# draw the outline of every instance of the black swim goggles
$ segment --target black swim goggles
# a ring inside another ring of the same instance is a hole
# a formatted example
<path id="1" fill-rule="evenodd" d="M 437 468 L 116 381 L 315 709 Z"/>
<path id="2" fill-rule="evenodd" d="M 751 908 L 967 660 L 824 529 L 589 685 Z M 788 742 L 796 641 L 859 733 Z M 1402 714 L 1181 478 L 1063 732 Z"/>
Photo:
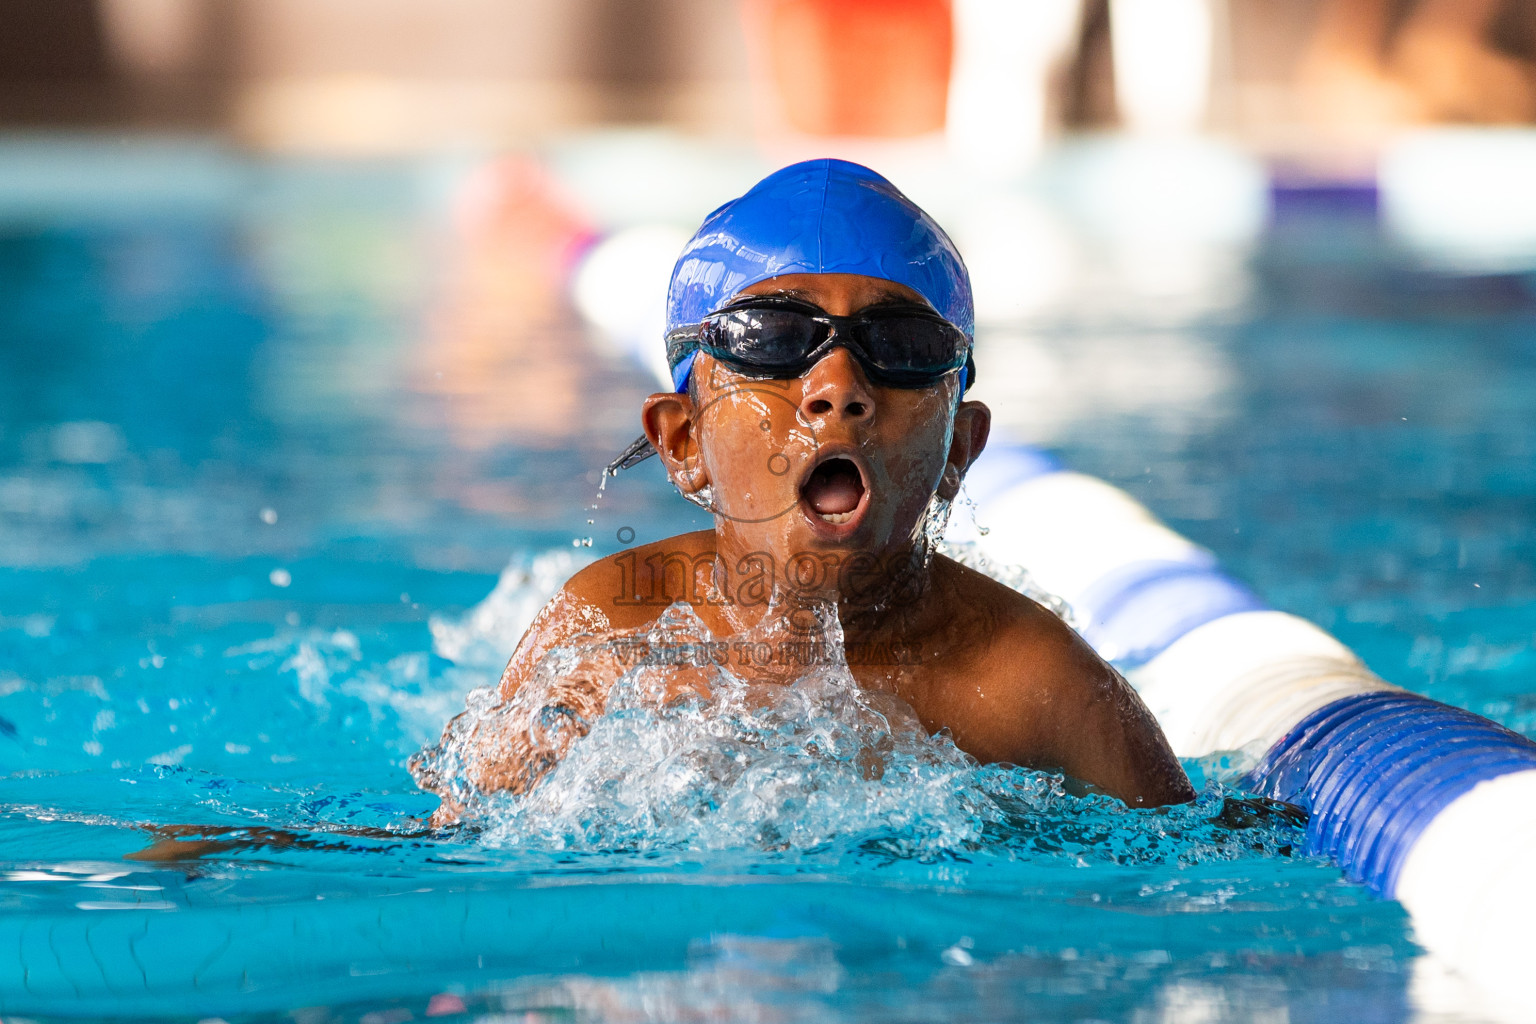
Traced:
<path id="1" fill-rule="evenodd" d="M 694 352 L 703 351 L 733 371 L 754 379 L 791 379 L 802 375 L 835 347 L 846 346 L 873 384 L 909 389 L 932 386 L 952 371 L 964 369 L 963 387 L 968 389 L 976 378 L 969 337 L 929 307 L 909 302 L 876 306 L 849 317 L 830 315 L 814 304 L 784 296 L 749 296 L 738 300 L 705 317 L 699 324 L 674 329 L 666 335 L 668 364 L 675 367 Z M 607 476 L 640 463 L 656 453 L 644 435 L 630 444 L 604 471 Z"/>
<path id="2" fill-rule="evenodd" d="M 703 351 L 733 371 L 757 379 L 791 379 L 802 375 L 835 347 L 847 347 L 873 384 L 908 389 L 930 386 L 955 370 L 965 369 L 965 387 L 974 382 L 975 370 L 971 357 L 971 343 L 966 334 L 929 307 L 909 302 L 871 307 L 853 316 L 835 316 L 804 300 L 780 296 L 750 296 L 738 300 L 707 316 L 698 324 L 675 329 L 666 336 L 668 361 L 675 366 L 692 351 Z"/>

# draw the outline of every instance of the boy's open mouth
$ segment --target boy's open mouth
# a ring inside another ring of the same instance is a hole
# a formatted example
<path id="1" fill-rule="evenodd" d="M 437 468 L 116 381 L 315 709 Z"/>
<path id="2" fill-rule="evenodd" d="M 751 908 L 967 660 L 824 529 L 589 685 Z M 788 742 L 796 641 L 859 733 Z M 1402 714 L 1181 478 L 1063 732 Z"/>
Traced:
<path id="1" fill-rule="evenodd" d="M 815 516 L 828 524 L 839 525 L 847 524 L 854 519 L 867 491 L 862 472 L 855 462 L 846 457 L 834 456 L 817 464 L 801 488 L 804 503 Z"/>

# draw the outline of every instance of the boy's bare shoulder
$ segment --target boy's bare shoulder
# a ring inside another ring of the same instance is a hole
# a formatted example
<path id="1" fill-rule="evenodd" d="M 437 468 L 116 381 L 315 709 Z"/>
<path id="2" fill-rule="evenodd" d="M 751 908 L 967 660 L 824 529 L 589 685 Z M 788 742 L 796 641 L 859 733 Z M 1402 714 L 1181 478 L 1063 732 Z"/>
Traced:
<path id="1" fill-rule="evenodd" d="M 970 656 L 965 659 L 980 679 L 985 679 L 997 697 L 1028 704 L 1030 722 L 1040 723 L 1042 710 L 1048 707 L 1053 714 L 1064 704 L 1076 704 L 1102 696 L 1105 689 L 1114 689 L 1120 678 L 1073 629 L 1054 612 L 1016 590 L 972 568 L 944 559 L 940 569 L 954 615 L 966 624 L 957 632 L 965 637 Z"/>
<path id="2" fill-rule="evenodd" d="M 1018 591 L 975 569 L 942 556 L 934 561 L 936 570 L 943 574 L 942 583 L 951 600 L 986 631 L 985 643 L 988 648 L 1023 652 L 1039 657 L 1055 657 L 1075 651 L 1080 646 L 1092 653 L 1074 631 L 1054 612 Z"/>
<path id="3" fill-rule="evenodd" d="M 614 631 L 632 631 L 649 626 L 670 603 L 686 595 L 688 588 L 706 585 L 714 554 L 714 534 L 709 531 L 699 531 L 632 548 L 597 560 L 574 574 L 537 615 L 524 634 L 503 673 L 499 689 L 508 699 L 532 673 L 538 663 L 549 651 L 581 638 Z"/>
<path id="4" fill-rule="evenodd" d="M 966 567 L 951 562 L 945 569 L 960 612 L 980 624 L 964 684 L 957 688 L 963 699 L 955 720 L 966 722 L 973 734 L 965 748 L 993 760 L 1060 769 L 1077 778 L 1097 784 L 1133 806 L 1180 802 L 1193 794 L 1154 717 L 1123 677 L 1055 613 L 1000 582 Z"/>
<path id="5" fill-rule="evenodd" d="M 571 576 L 560 593 L 567 601 L 601 611 L 614 629 L 632 629 L 651 623 L 663 609 L 678 600 L 695 600 L 707 586 L 715 555 L 715 534 L 707 529 L 633 547 L 597 560 Z"/>

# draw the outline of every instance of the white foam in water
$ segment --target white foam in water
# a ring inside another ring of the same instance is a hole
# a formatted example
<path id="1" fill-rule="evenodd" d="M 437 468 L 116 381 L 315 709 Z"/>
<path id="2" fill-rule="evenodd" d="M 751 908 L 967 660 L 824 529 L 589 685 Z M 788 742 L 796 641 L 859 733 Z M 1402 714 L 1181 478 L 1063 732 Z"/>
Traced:
<path id="1" fill-rule="evenodd" d="M 434 679 L 426 651 L 403 652 L 379 663 L 367 658 L 357 635 L 346 629 L 309 628 L 283 630 L 272 637 L 233 647 L 223 652 L 232 672 L 273 672 L 286 683 L 290 681 L 297 701 L 289 704 L 312 722 L 329 724 L 329 735 L 336 739 L 346 734 L 388 736 L 398 731 L 400 741 L 415 746 L 438 735 L 443 720 L 457 711 L 466 680 L 478 681 L 482 675 L 471 670 L 452 669 Z M 281 730 L 269 724 L 238 733 L 242 739 L 251 735 L 281 734 Z M 226 741 L 222 742 L 227 753 L 250 753 L 248 740 L 242 750 Z M 201 737 L 195 718 L 177 724 Z"/>
<path id="2" fill-rule="evenodd" d="M 523 633 L 541 609 L 576 571 L 592 560 L 569 550 L 559 549 L 528 557 L 514 558 L 501 574 L 493 591 L 464 617 L 455 619 L 434 615 L 429 622 L 435 653 L 463 667 L 488 668 L 499 674 Z"/>
<path id="3" fill-rule="evenodd" d="M 1224 859 L 1250 851 L 1283 852 L 1300 834 L 1263 811 L 1243 819 L 1244 841 L 1232 842 L 1231 823 L 1211 820 L 1224 809 L 1222 786 L 1210 786 L 1195 804 L 1164 811 L 1132 811 L 1110 797 L 1073 795 L 1061 775 L 1003 765 L 980 766 L 944 733 L 930 736 L 908 706 L 887 694 L 860 688 L 846 667 L 837 616 L 823 612 L 807 632 L 734 636 L 729 643 L 797 644 L 798 664 L 786 669 L 783 657 L 747 678 L 726 669 L 727 651 L 688 606 L 678 603 L 641 634 L 603 633 L 551 652 L 511 700 L 503 702 L 492 687 L 476 689 L 440 741 L 412 758 L 412 772 L 423 787 L 447 796 L 486 845 L 546 850 L 654 853 L 734 850 L 794 856 L 856 852 L 923 858 L 984 849 L 1005 854 L 1117 861 Z M 471 657 L 506 656 L 517 637 L 497 630 L 525 617 L 547 593 L 552 563 L 536 560 L 503 576 L 484 613 L 478 608 L 461 623 L 433 624 L 437 638 L 453 637 Z"/>

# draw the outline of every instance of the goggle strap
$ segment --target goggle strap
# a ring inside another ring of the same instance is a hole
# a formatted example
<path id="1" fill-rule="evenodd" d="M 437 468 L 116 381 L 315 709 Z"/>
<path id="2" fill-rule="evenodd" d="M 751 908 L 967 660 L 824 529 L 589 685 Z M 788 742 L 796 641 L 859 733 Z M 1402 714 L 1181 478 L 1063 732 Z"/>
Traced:
<path id="1" fill-rule="evenodd" d="M 619 456 L 607 465 L 603 472 L 605 476 L 615 476 L 618 472 L 632 467 L 658 454 L 656 450 L 645 435 L 641 435 L 624 449 Z"/>

